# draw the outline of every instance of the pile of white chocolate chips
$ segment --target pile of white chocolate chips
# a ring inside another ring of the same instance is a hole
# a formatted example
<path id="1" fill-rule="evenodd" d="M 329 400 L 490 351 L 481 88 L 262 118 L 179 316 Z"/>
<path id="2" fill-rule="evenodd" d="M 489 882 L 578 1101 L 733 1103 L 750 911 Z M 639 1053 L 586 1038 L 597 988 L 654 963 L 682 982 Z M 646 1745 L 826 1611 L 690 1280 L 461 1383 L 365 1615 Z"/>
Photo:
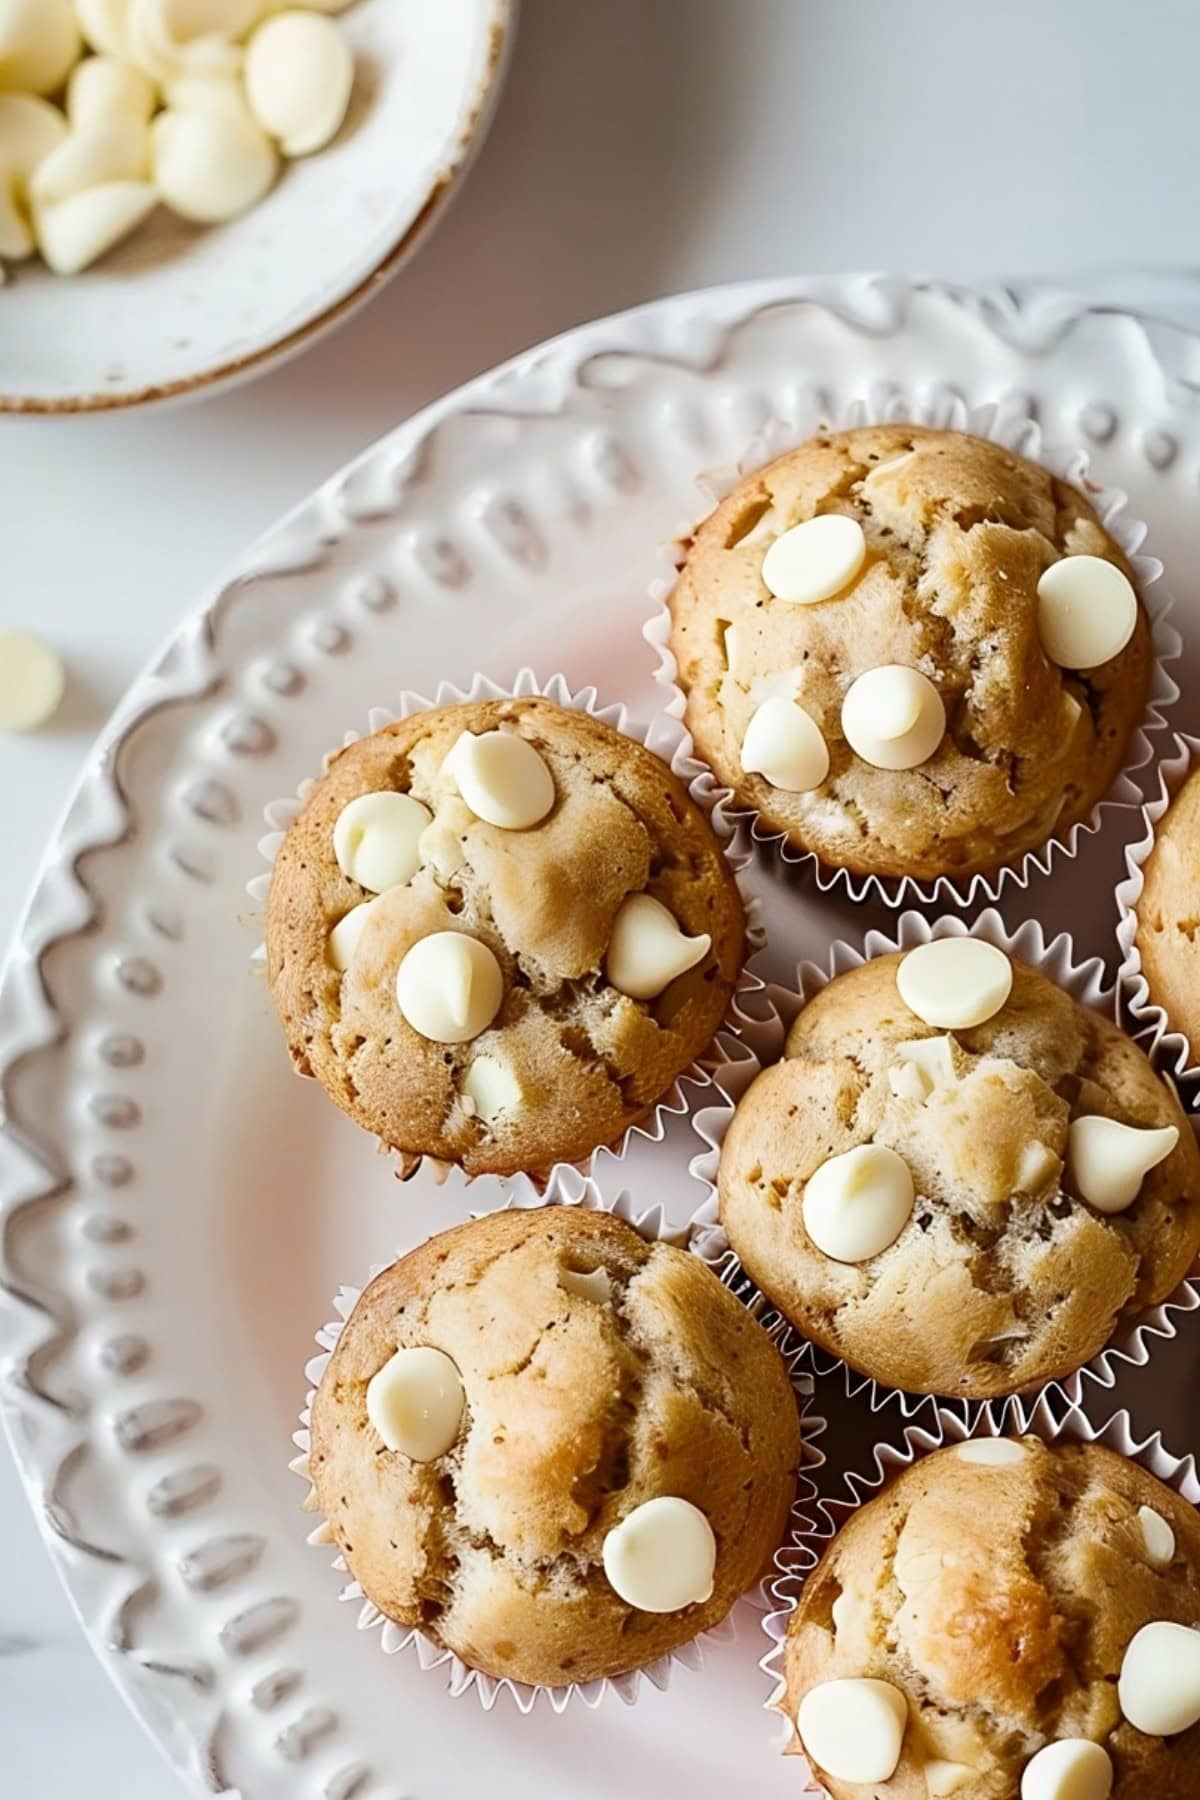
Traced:
<path id="1" fill-rule="evenodd" d="M 261 202 L 277 180 L 281 158 L 303 157 L 328 145 L 343 124 L 354 80 L 354 55 L 331 14 L 343 10 L 350 0 L 307 0 L 303 9 L 282 6 L 279 0 L 0 0 L 0 266 L 39 254 L 57 274 L 78 274 L 131 234 L 161 204 L 186 221 L 208 226 L 231 220 Z"/>

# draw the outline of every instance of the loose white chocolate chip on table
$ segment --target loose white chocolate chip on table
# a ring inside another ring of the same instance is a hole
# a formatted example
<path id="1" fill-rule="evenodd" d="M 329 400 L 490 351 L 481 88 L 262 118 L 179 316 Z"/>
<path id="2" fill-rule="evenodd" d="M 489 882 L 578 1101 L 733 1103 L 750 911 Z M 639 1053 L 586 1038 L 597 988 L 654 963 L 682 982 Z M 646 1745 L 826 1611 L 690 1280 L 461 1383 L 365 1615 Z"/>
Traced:
<path id="1" fill-rule="evenodd" d="M 828 773 L 830 761 L 828 747 L 817 723 L 797 702 L 782 696 L 765 699 L 749 720 L 741 749 L 741 762 L 745 773 L 761 773 L 772 787 L 786 792 L 807 792 L 819 787 Z"/>
<path id="2" fill-rule="evenodd" d="M 1137 1197 L 1146 1174 L 1171 1154 L 1180 1140 L 1178 1127 L 1138 1128 L 1098 1115 L 1085 1115 L 1072 1121 L 1068 1133 L 1068 1172 L 1081 1197 L 1096 1210 L 1109 1215 L 1127 1209 Z"/>
<path id="3" fill-rule="evenodd" d="M 1136 627 L 1138 606 L 1136 593 L 1126 576 L 1112 561 L 1086 554 L 1064 557 L 1046 570 L 1038 582 L 1038 627 L 1042 646 L 1048 659 L 1062 668 L 1092 670 L 1119 654 L 1129 642 Z"/>
<path id="4" fill-rule="evenodd" d="M 629 1605 L 642 1612 L 669 1613 L 709 1599 L 713 1591 L 716 1556 L 716 1538 L 703 1511 L 680 1497 L 662 1496 L 642 1503 L 606 1535 L 603 1546 L 603 1565 L 610 1587 Z"/>
<path id="5" fill-rule="evenodd" d="M 967 936 L 935 939 L 907 953 L 897 967 L 896 984 L 905 1005 L 926 1024 L 942 1030 L 964 1030 L 982 1024 L 1002 1009 L 1012 989 L 1012 964 L 1005 952 L 981 939 Z"/>
<path id="6" fill-rule="evenodd" d="M 633 999 L 646 1000 L 656 998 L 679 976 L 702 962 L 709 952 L 712 940 L 708 933 L 690 937 L 683 933 L 670 910 L 648 894 L 629 895 L 617 912 L 605 960 L 605 974 L 612 986 Z"/>
<path id="7" fill-rule="evenodd" d="M 547 764 L 532 744 L 512 731 L 496 730 L 478 735 L 462 732 L 443 765 L 471 812 L 491 825 L 510 830 L 527 830 L 541 821 L 552 809 L 556 796 L 554 781 Z"/>
<path id="8" fill-rule="evenodd" d="M 863 1678 L 832 1680 L 810 1689 L 801 1701 L 797 1715 L 797 1727 L 806 1755 L 818 1770 L 847 1783 L 887 1782 L 899 1763 L 907 1721 L 907 1703 L 903 1694 L 889 1682 Z"/>
<path id="9" fill-rule="evenodd" d="M 1111 1759 L 1104 1747 L 1088 1739 L 1064 1739 L 1047 1745 L 1035 1754 L 1023 1771 L 1021 1786 L 1021 1800 L 1107 1800 L 1112 1790 L 1114 1775 Z"/>
<path id="10" fill-rule="evenodd" d="M 420 866 L 419 840 L 432 819 L 429 810 L 412 796 L 389 790 L 380 790 L 359 796 L 342 808 L 333 830 L 333 850 L 341 872 L 374 894 L 409 881 Z"/>
<path id="11" fill-rule="evenodd" d="M 977 1778 L 978 1770 L 970 1765 L 942 1759 L 934 1759 L 925 1764 L 924 1772 L 929 1800 L 947 1800 Z"/>
<path id="12" fill-rule="evenodd" d="M 430 1041 L 449 1044 L 473 1040 L 492 1023 L 503 1000 L 503 974 L 494 953 L 483 942 L 464 933 L 450 930 L 437 932 L 417 941 L 402 958 L 396 979 L 396 997 L 402 1015 L 413 1029 Z"/>
<path id="13" fill-rule="evenodd" d="M 459 1434 L 465 1402 L 460 1372 L 451 1358 L 436 1347 L 400 1348 L 367 1384 L 366 1409 L 369 1420 L 389 1451 L 402 1453 L 415 1462 L 428 1463 L 449 1451 Z"/>
<path id="14" fill-rule="evenodd" d="M 0 728 L 15 731 L 33 730 L 47 721 L 59 706 L 65 687 L 65 675 L 62 662 L 56 651 L 38 636 L 26 632 L 0 631 Z"/>
<path id="15" fill-rule="evenodd" d="M 901 665 L 885 665 L 864 672 L 849 687 L 842 702 L 841 719 L 843 733 L 852 750 L 864 761 L 883 770 L 903 770 L 916 767 L 931 758 L 945 734 L 945 709 L 937 688 L 920 671 Z"/>
<path id="16" fill-rule="evenodd" d="M 1022 1445 L 1010 1439 L 1000 1438 L 980 1438 L 966 1441 L 958 1446 L 957 1455 L 960 1460 L 985 1467 L 1015 1466 L 1023 1461 L 1026 1453 Z"/>
<path id="17" fill-rule="evenodd" d="M 1118 1699 L 1125 1718 L 1134 1728 L 1150 1736 L 1170 1736 L 1188 1729 L 1200 1720 L 1200 1631 L 1173 1622 L 1157 1621 L 1140 1628 L 1125 1650 L 1118 1686 Z"/>
<path id="18" fill-rule="evenodd" d="M 374 899 L 353 907 L 331 930 L 328 941 L 329 958 L 334 968 L 343 973 L 349 966 L 375 903 Z"/>
<path id="19" fill-rule="evenodd" d="M 611 1283 L 607 1271 L 601 1267 L 586 1273 L 567 1269 L 560 1271 L 559 1284 L 565 1291 L 598 1304 L 609 1304 L 612 1297 Z"/>
<path id="20" fill-rule="evenodd" d="M 267 19 L 252 36 L 246 52 L 244 79 L 249 105 L 262 127 L 278 141 L 286 157 L 298 157 L 320 149 L 333 140 L 345 119 L 354 79 L 354 59 L 347 40 L 329 19 L 313 12 L 288 10 Z"/>
<path id="21" fill-rule="evenodd" d="M 72 0 L 0 0 L 0 89 L 43 95 L 59 91 L 82 48 Z"/>
<path id="22" fill-rule="evenodd" d="M 159 195 L 150 183 L 134 180 L 123 180 L 92 187 L 36 211 L 35 222 L 38 247 L 47 265 L 57 274 L 70 275 L 80 273 L 130 235 L 157 206 Z"/>
<path id="23" fill-rule="evenodd" d="M 770 593 L 777 599 L 798 604 L 810 604 L 828 600 L 855 579 L 866 557 L 865 537 L 858 522 L 841 514 L 825 514 L 801 523 L 782 533 L 769 548 L 762 562 L 762 578 Z"/>
<path id="24" fill-rule="evenodd" d="M 519 1079 L 509 1064 L 495 1056 L 480 1054 L 473 1060 L 462 1081 L 461 1092 L 473 1109 L 473 1115 L 490 1127 L 505 1113 L 510 1113 L 521 1105 L 524 1095 Z"/>
<path id="25" fill-rule="evenodd" d="M 1147 1559 L 1156 1567 L 1168 1567 L 1174 1559 L 1176 1547 L 1175 1533 L 1168 1521 L 1152 1508 L 1141 1505 L 1137 1515 L 1142 1539 Z"/>
<path id="26" fill-rule="evenodd" d="M 808 1179 L 801 1204 L 805 1232 L 816 1247 L 831 1259 L 845 1263 L 861 1263 L 881 1253 L 896 1240 L 911 1216 L 915 1195 L 911 1172 L 902 1157 L 883 1145 L 867 1144 L 827 1159 Z"/>
<path id="27" fill-rule="evenodd" d="M 126 118 L 147 125 L 155 108 L 157 96 L 155 86 L 148 76 L 131 64 L 109 55 L 94 55 L 80 62 L 73 71 L 67 88 L 66 109 L 71 125 L 77 129 L 115 117 Z"/>
<path id="28" fill-rule="evenodd" d="M 951 1038 L 944 1035 L 902 1041 L 894 1047 L 899 1066 L 888 1069 L 889 1084 L 896 1096 L 924 1100 L 936 1089 L 953 1086 L 956 1079 Z"/>
<path id="29" fill-rule="evenodd" d="M 68 125 L 62 113 L 48 102 L 33 95 L 0 93 L 0 255 L 18 261 L 33 253 L 35 242 L 29 212 L 29 182 L 36 169 L 68 138 Z"/>
<path id="30" fill-rule="evenodd" d="M 44 208 L 88 190 L 115 182 L 147 180 L 149 172 L 149 135 L 145 126 L 136 118 L 116 115 L 87 123 L 71 131 L 67 138 L 40 163 L 30 179 L 29 190 L 34 209 Z"/>
<path id="31" fill-rule="evenodd" d="M 164 203 L 180 217 L 199 224 L 216 224 L 235 218 L 259 202 L 273 185 L 279 165 L 274 147 L 245 106 L 168 110 L 157 115 L 151 126 L 154 178 Z"/>

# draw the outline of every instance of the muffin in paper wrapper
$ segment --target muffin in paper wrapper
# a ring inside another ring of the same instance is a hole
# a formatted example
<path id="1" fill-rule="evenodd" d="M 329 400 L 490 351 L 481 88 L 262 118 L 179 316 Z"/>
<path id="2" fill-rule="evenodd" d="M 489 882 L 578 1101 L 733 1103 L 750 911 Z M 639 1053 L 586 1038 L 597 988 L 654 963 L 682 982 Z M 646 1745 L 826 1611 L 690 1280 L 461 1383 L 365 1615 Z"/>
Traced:
<path id="1" fill-rule="evenodd" d="M 1200 1485 L 1193 1456 L 1176 1457 L 1157 1435 L 1139 1439 L 1127 1411 L 1119 1411 L 1101 1425 L 1093 1424 L 1081 1409 L 1073 1405 L 1056 1412 L 1045 1395 L 1024 1414 L 1010 1403 L 994 1417 L 980 1416 L 970 1425 L 954 1410 L 939 1406 L 919 1422 L 907 1425 L 899 1443 L 879 1443 L 874 1449 L 867 1473 L 847 1472 L 839 1488 L 830 1462 L 821 1473 L 818 1496 L 797 1513 L 793 1542 L 776 1553 L 776 1575 L 767 1584 L 773 1605 L 761 1621 L 770 1646 L 759 1664 L 772 1685 L 763 1707 L 776 1717 L 775 1749 L 796 1758 L 806 1778 L 798 1793 L 828 1797 L 828 1790 L 814 1776 L 805 1756 L 793 1718 L 782 1707 L 785 1691 L 783 1664 L 788 1625 L 815 1564 L 812 1519 L 815 1512 L 817 1545 L 822 1554 L 851 1513 L 877 1496 L 892 1478 L 932 1452 L 977 1438 L 1035 1436 L 1047 1444 L 1096 1444 L 1134 1462 L 1193 1505 L 1200 1503 Z"/>
<path id="2" fill-rule="evenodd" d="M 1047 942 L 1040 924 L 1029 920 L 1011 933 L 997 911 L 988 908 L 970 925 L 951 915 L 932 923 L 915 911 L 900 915 L 892 932 L 870 930 L 860 948 L 843 940 L 832 944 L 825 964 L 799 963 L 794 989 L 771 984 L 764 992 L 757 1019 L 746 1022 L 739 1038 L 725 1034 L 717 1041 L 725 1060 L 712 1070 L 720 1100 L 694 1110 L 691 1125 L 706 1147 L 691 1160 L 691 1171 L 709 1190 L 694 1216 L 691 1248 L 735 1290 L 744 1294 L 755 1289 L 720 1224 L 717 1179 L 721 1147 L 737 1104 L 761 1069 L 780 1059 L 788 1030 L 806 1003 L 834 977 L 876 956 L 907 950 L 936 938 L 972 935 L 994 944 L 1045 974 L 1080 1003 L 1111 1018 L 1116 994 L 1101 960 L 1077 961 L 1073 940 L 1065 932 Z M 873 1412 L 894 1404 L 906 1420 L 944 1410 L 969 1424 L 981 1415 L 992 1419 L 1008 1409 L 1019 1420 L 1029 1417 L 1042 1395 L 1057 1394 L 1069 1405 L 1080 1405 L 1088 1383 L 1111 1389 L 1123 1365 L 1145 1366 L 1156 1340 L 1175 1337 L 1178 1317 L 1200 1306 L 1200 1260 L 1166 1300 L 1119 1327 L 1114 1339 L 1071 1376 L 1034 1387 L 1026 1394 L 990 1400 L 908 1394 L 855 1371 L 839 1357 L 808 1343 L 807 1364 L 819 1376 L 841 1370 L 847 1395 L 863 1395 Z"/>
<path id="3" fill-rule="evenodd" d="M 572 690 L 561 673 L 540 681 L 530 668 L 523 668 L 509 687 L 477 673 L 465 690 L 442 682 L 432 700 L 410 691 L 401 692 L 394 709 L 370 708 L 367 715 L 367 734 L 424 711 L 465 702 L 540 696 L 565 709 L 588 713 L 658 756 L 684 783 L 714 829 L 741 895 L 746 917 L 746 939 L 743 968 L 722 1025 L 723 1031 L 740 1032 L 746 996 L 762 989 L 762 982 L 748 971 L 748 964 L 766 945 L 762 905 L 749 882 L 753 859 L 745 833 L 716 815 L 704 781 L 690 769 L 686 734 L 677 722 L 662 715 L 646 726 L 631 721 L 623 704 L 601 702 L 594 687 Z M 687 1117 L 694 1098 L 709 1087 L 708 1065 L 714 1052 L 711 1047 L 662 1094 L 641 1120 L 629 1126 L 618 1142 L 597 1147 L 579 1167 L 586 1175 L 601 1152 L 619 1159 L 635 1136 L 660 1143 L 672 1118 Z M 247 893 L 264 910 L 274 862 L 287 831 L 316 784 L 316 776 L 302 781 L 295 794 L 269 802 L 263 813 L 270 830 L 259 842 L 259 851 L 269 870 L 247 881 Z M 405 1180 L 423 1168 L 441 1182 L 456 1165 L 430 1155 L 406 1155 L 381 1142 L 381 1148 L 397 1159 L 397 1171 Z M 348 728 L 342 744 L 326 753 L 321 767 L 326 770 L 338 751 L 366 734 Z M 265 966 L 265 952 L 261 944 L 252 957 L 256 967 Z M 541 1183 L 547 1191 L 555 1184 L 557 1165 Z"/>
<path id="4" fill-rule="evenodd" d="M 357 1607 L 357 1628 L 379 1632 L 379 1646 L 386 1655 L 409 1652 L 422 1670 L 439 1670 L 452 1697 L 473 1694 L 486 1712 L 506 1693 L 521 1713 L 530 1713 L 541 1695 L 556 1714 L 574 1702 L 595 1709 L 609 1692 L 628 1705 L 635 1703 L 645 1682 L 659 1689 L 667 1687 L 675 1664 L 692 1671 L 702 1665 L 705 1644 L 728 1642 L 741 1635 L 739 1617 L 769 1604 L 765 1580 L 741 1598 L 720 1624 L 650 1663 L 617 1676 L 565 1686 L 539 1686 L 493 1677 L 473 1668 L 421 1630 L 396 1623 L 370 1602 L 357 1582 L 351 1579 L 340 1588 L 339 1600 Z M 802 1454 L 789 1528 L 790 1535 L 804 1534 L 808 1510 L 817 1491 L 814 1476 L 825 1460 L 818 1443 L 826 1423 L 812 1413 L 813 1380 L 803 1367 L 803 1343 L 757 1293 L 747 1306 L 779 1350 L 788 1371 L 801 1420 Z M 671 1227 L 661 1205 L 640 1212 L 626 1192 L 603 1200 L 592 1181 L 584 1181 L 578 1199 L 544 1198 L 527 1180 L 519 1180 L 505 1204 L 505 1209 L 563 1205 L 606 1211 L 633 1227 L 645 1241 L 686 1245 L 691 1225 Z M 320 1512 L 309 1474 L 311 1404 L 331 1353 L 363 1289 L 342 1286 L 334 1301 L 335 1318 L 315 1334 L 322 1351 L 304 1367 L 309 1389 L 294 1442 L 299 1452 L 289 1467 L 310 1486 L 303 1508 L 314 1516 Z M 312 1547 L 334 1547 L 335 1541 L 327 1522 L 319 1517 L 307 1540 Z M 340 1554 L 331 1566 L 345 1577 L 351 1572 Z M 389 1264 L 382 1264 L 370 1270 L 370 1280 Z M 796 1555 L 804 1556 L 802 1545 L 796 1544 Z"/>
<path id="5" fill-rule="evenodd" d="M 793 417 L 773 419 L 752 439 L 735 468 L 698 473 L 698 483 L 712 504 L 681 529 L 650 589 L 654 610 L 642 632 L 658 658 L 654 677 L 664 690 L 667 715 L 682 723 L 687 703 L 671 646 L 671 617 L 667 603 L 683 557 L 683 545 L 696 524 L 745 477 L 821 431 L 900 423 L 967 433 L 990 440 L 1040 466 L 1087 494 L 1100 522 L 1129 559 L 1150 625 L 1152 656 L 1145 711 L 1128 744 L 1124 764 L 1114 783 L 1083 821 L 992 870 L 959 877 L 946 873 L 932 880 L 862 874 L 824 862 L 814 851 L 798 848 L 720 782 L 700 755 L 688 731 L 676 770 L 711 807 L 722 830 L 744 825 L 757 846 L 778 855 L 787 868 L 810 872 L 821 892 L 840 887 L 854 901 L 877 898 L 896 910 L 907 905 L 971 907 L 996 900 L 1007 883 L 1026 889 L 1035 875 L 1048 873 L 1056 859 L 1076 856 L 1082 837 L 1098 831 L 1106 812 L 1137 810 L 1145 796 L 1137 778 L 1154 757 L 1153 735 L 1165 728 L 1164 712 L 1179 698 L 1179 688 L 1166 667 L 1181 654 L 1182 641 L 1167 616 L 1173 602 L 1160 583 L 1164 565 L 1142 549 L 1148 529 L 1128 512 L 1125 493 L 1102 486 L 1090 472 L 1090 457 L 1084 449 L 1062 450 L 1043 444 L 1040 425 L 1028 415 L 1027 400 L 1016 394 L 998 402 L 972 404 L 960 394 L 941 388 L 932 397 L 886 385 L 848 402 L 811 390 L 799 397 Z"/>

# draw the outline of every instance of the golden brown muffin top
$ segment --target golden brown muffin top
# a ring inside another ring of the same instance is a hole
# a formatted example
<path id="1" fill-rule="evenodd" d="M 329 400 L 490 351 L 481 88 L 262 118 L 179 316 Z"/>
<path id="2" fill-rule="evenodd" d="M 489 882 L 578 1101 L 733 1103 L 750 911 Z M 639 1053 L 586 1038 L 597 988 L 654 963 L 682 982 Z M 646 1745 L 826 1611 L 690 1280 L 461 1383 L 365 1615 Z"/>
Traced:
<path id="1" fill-rule="evenodd" d="M 687 695 L 686 720 L 700 754 L 736 796 L 797 847 L 854 872 L 923 879 L 990 870 L 1082 820 L 1113 782 L 1143 709 L 1152 650 L 1143 608 L 1127 648 L 1096 669 L 1067 671 L 1049 660 L 1039 639 L 1037 585 L 1044 571 L 1062 556 L 1087 554 L 1130 568 L 1083 494 L 1011 451 L 965 434 L 894 425 L 822 434 L 746 477 L 695 531 L 670 602 L 679 681 Z M 842 732 L 841 703 L 855 677 L 887 663 L 914 668 L 929 678 L 945 703 L 946 732 L 934 754 L 914 769 L 878 769 L 852 751 Z M 859 521 L 866 539 L 866 562 L 850 588 L 820 604 L 793 604 L 774 598 L 762 578 L 764 554 L 785 529 L 829 512 Z M 789 793 L 742 769 L 741 745 L 759 703 L 780 692 L 797 701 L 818 725 L 830 752 L 829 774 L 812 792 Z"/>

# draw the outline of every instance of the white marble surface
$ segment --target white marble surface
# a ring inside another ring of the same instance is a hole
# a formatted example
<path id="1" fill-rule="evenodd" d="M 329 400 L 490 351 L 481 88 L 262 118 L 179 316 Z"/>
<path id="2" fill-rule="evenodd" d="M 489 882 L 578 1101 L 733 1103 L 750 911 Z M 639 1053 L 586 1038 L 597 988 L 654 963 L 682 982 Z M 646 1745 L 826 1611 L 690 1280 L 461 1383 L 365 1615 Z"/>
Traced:
<path id="1" fill-rule="evenodd" d="M 240 545 L 353 452 L 431 397 L 525 345 L 585 318 L 676 289 L 755 274 L 892 265 L 953 276 L 1059 277 L 1084 290 L 1200 322 L 1200 283 L 1164 272 L 1195 248 L 1182 230 L 1200 141 L 1192 78 L 1200 52 L 1200 11 L 1188 0 L 1011 0 L 1000 9 L 948 0 L 867 0 L 527 0 L 511 81 L 485 157 L 433 244 L 369 311 L 299 362 L 245 389 L 185 410 L 87 421 L 0 421 L 0 625 L 33 624 L 56 639 L 72 665 L 71 701 L 51 733 L 0 742 L 5 854 L 0 860 L 0 934 L 12 930 L 40 849 L 94 732 L 134 671 Z M 0 1790 L 35 1800 L 169 1800 L 176 1783 L 94 1665 L 43 1554 L 7 1453 L 0 1452 Z"/>

